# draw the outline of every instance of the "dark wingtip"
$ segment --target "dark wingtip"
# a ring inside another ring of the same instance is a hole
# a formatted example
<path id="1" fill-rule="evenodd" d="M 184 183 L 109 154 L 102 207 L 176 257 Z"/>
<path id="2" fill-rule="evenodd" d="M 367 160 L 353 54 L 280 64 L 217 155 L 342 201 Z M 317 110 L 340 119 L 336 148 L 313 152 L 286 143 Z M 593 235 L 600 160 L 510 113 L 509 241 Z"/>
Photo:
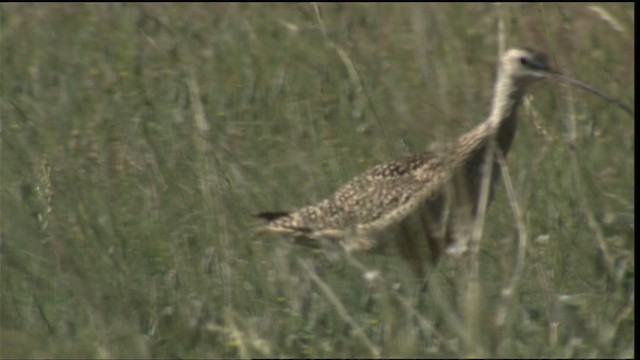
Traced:
<path id="1" fill-rule="evenodd" d="M 289 212 L 275 211 L 271 212 L 261 212 L 253 215 L 253 216 L 264 219 L 264 220 L 268 221 L 272 221 L 279 218 L 289 215 Z"/>

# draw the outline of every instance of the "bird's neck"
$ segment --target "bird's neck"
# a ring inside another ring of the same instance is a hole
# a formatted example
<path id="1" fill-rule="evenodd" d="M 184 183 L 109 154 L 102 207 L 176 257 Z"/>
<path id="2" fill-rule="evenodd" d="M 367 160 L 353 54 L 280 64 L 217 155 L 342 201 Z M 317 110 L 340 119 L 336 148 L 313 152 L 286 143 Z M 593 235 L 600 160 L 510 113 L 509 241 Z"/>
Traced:
<path id="1" fill-rule="evenodd" d="M 453 157 L 457 159 L 465 159 L 484 147 L 487 140 L 494 135 L 499 147 L 505 157 L 511 146 L 515 133 L 517 120 L 516 118 L 517 110 L 522 100 L 524 93 L 524 84 L 518 84 L 512 78 L 505 76 L 499 76 L 495 86 L 494 94 L 491 113 L 487 120 L 458 139 L 457 146 L 454 147 Z"/>
<path id="2" fill-rule="evenodd" d="M 522 101 L 526 84 L 520 84 L 512 78 L 507 76 L 499 76 L 495 86 L 491 113 L 487 121 L 487 125 L 495 135 L 497 143 L 504 155 L 506 155 L 512 144 L 515 134 L 517 122 L 517 114 L 518 108 Z"/>

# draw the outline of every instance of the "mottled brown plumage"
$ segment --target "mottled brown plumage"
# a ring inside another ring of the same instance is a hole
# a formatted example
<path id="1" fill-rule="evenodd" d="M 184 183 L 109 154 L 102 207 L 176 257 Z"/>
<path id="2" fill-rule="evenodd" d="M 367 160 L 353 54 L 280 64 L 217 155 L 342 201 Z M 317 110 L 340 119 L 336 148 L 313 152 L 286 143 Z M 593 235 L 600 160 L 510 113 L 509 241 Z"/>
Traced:
<path id="1" fill-rule="evenodd" d="M 516 127 L 516 113 L 528 85 L 544 77 L 554 77 L 563 80 L 567 79 L 549 68 L 546 56 L 531 50 L 511 49 L 502 56 L 496 83 L 491 113 L 487 120 L 438 152 L 426 152 L 401 158 L 391 162 L 375 166 L 348 182 L 325 200 L 289 213 L 279 212 L 267 212 L 256 215 L 268 221 L 258 231 L 274 233 L 292 238 L 297 243 L 313 247 L 340 246 L 349 252 L 392 253 L 394 250 L 407 260 L 416 274 L 424 279 L 426 274 L 425 265 L 434 266 L 447 246 L 467 241 L 478 212 L 484 172 L 490 168 L 487 204 L 492 200 L 495 184 L 500 175 L 499 157 L 506 157 L 514 138 Z"/>

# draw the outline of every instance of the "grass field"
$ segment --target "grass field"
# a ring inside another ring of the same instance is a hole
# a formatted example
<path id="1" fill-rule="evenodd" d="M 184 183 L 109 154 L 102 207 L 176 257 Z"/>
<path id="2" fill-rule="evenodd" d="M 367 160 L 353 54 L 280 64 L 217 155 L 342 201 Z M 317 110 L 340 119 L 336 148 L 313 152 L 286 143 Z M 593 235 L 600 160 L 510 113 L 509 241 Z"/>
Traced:
<path id="1" fill-rule="evenodd" d="M 479 256 L 481 277 L 470 284 L 454 258 L 445 258 L 433 275 L 430 291 L 422 295 L 408 265 L 399 258 L 361 255 L 334 260 L 315 250 L 295 247 L 282 239 L 253 235 L 254 212 L 291 209 L 316 202 L 368 167 L 452 139 L 477 125 L 488 113 L 499 52 L 510 47 L 529 46 L 548 52 L 555 67 L 633 105 L 635 94 L 634 4 L 446 4 L 197 4 L 0 4 L 1 215 L 0 220 L 0 357 L 29 357 L 163 357 L 634 357 L 634 216 L 635 120 L 610 103 L 585 92 L 548 82 L 535 85 L 521 110 L 518 134 L 507 162 L 513 197 L 502 180 L 486 219 Z"/>

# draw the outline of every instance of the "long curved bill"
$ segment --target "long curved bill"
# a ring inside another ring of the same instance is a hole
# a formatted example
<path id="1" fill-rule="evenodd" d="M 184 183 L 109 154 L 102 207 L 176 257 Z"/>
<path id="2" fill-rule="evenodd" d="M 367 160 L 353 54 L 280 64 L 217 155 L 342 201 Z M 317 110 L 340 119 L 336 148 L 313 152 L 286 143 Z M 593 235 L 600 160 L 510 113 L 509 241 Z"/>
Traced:
<path id="1" fill-rule="evenodd" d="M 601 97 L 616 105 L 633 117 L 635 117 L 634 110 L 629 107 L 618 99 L 611 96 L 598 89 L 580 81 L 570 78 L 554 70 L 550 70 L 548 74 L 552 76 L 551 77 L 568 84 L 584 90 Z"/>

